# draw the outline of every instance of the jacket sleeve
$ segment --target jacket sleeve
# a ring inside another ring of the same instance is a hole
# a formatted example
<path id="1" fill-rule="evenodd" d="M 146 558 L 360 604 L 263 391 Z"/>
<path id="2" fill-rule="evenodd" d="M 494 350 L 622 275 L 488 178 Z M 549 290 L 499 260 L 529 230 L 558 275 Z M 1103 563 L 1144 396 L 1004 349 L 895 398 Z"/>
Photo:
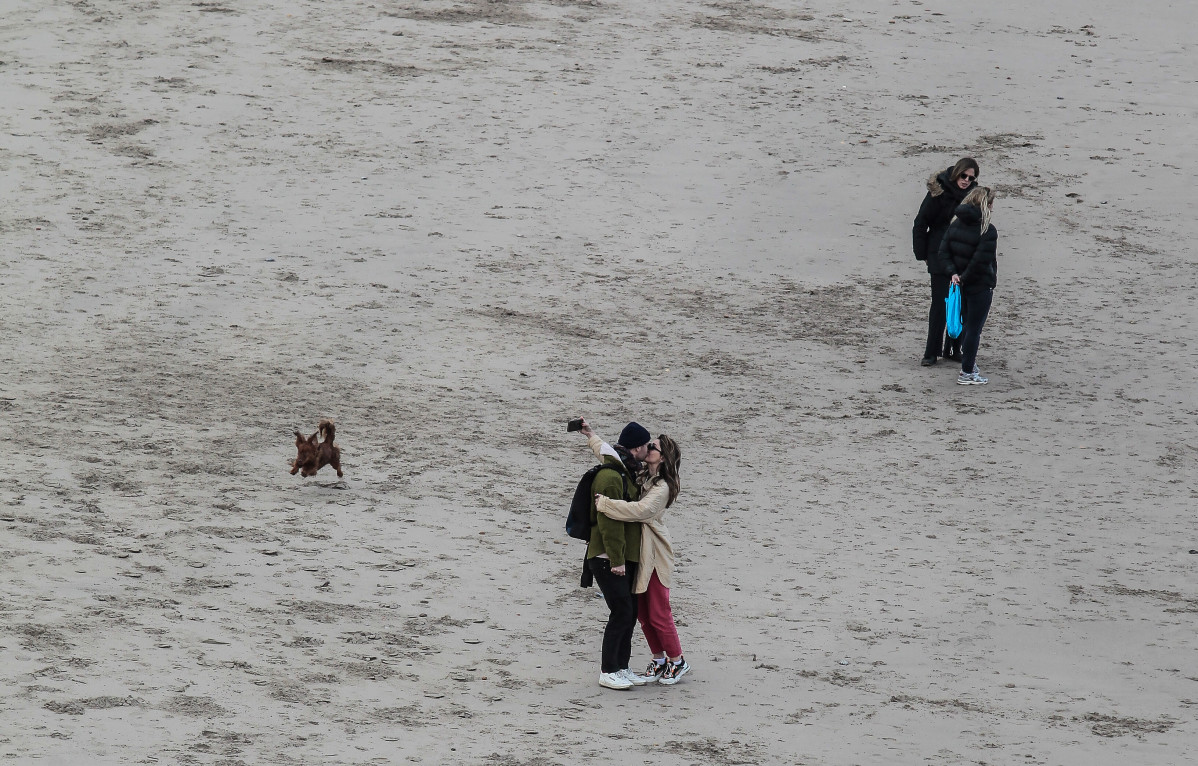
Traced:
<path id="1" fill-rule="evenodd" d="M 913 252 L 917 260 L 927 260 L 927 241 L 931 227 L 929 221 L 930 208 L 934 202 L 931 193 L 927 193 L 914 221 L 913 230 Z"/>
<path id="2" fill-rule="evenodd" d="M 605 497 L 598 500 L 596 508 L 600 514 L 622 521 L 644 521 L 660 519 L 664 514 L 669 496 L 669 486 L 663 481 L 658 481 L 641 500 L 634 502 L 612 499 Z"/>
<path id="3" fill-rule="evenodd" d="M 588 439 L 588 445 L 593 451 L 597 460 L 603 462 L 607 456 L 619 459 L 619 455 L 613 447 L 596 434 L 592 434 Z"/>
<path id="4" fill-rule="evenodd" d="M 624 522 L 612 519 L 606 515 L 597 513 L 595 519 L 595 523 L 604 551 L 610 560 L 612 566 L 617 567 L 624 564 L 626 551 Z M 592 491 L 608 498 L 621 499 L 624 493 L 623 479 L 617 470 L 603 470 L 596 474 L 592 486 Z"/>
<path id="5" fill-rule="evenodd" d="M 607 444 L 596 434 L 593 433 L 588 439 L 588 445 L 593 451 L 597 460 L 603 462 L 602 447 Z"/>
<path id="6" fill-rule="evenodd" d="M 986 233 L 982 234 L 978 244 L 970 258 L 968 265 L 960 275 L 961 283 L 967 285 L 975 281 L 986 268 L 989 263 L 994 262 L 996 258 L 997 232 L 992 225 Z"/>
<path id="7" fill-rule="evenodd" d="M 956 273 L 956 268 L 949 242 L 953 239 L 954 229 L 958 224 L 955 222 L 950 226 L 940 244 L 937 253 L 934 257 L 934 264 L 940 273 L 946 273 L 950 276 Z"/>

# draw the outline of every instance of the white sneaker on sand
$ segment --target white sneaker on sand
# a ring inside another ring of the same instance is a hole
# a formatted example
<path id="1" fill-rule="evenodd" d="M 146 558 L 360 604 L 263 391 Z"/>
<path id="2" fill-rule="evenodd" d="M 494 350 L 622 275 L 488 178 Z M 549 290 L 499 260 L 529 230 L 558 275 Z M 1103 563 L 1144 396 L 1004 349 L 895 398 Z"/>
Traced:
<path id="1" fill-rule="evenodd" d="M 617 672 L 618 674 L 633 685 L 638 686 L 644 685 L 655 679 L 649 679 L 635 673 L 628 668 L 625 668 Z"/>
<path id="2" fill-rule="evenodd" d="M 613 673 L 601 673 L 599 679 L 599 685 L 606 688 L 617 690 L 626 690 L 632 687 L 633 683 L 625 678 L 620 671 Z"/>

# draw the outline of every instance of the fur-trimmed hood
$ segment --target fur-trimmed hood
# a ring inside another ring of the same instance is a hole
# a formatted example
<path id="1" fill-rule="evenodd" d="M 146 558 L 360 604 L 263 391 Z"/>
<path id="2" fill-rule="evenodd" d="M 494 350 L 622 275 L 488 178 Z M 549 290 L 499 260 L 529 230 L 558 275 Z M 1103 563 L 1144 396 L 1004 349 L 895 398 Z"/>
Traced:
<path id="1" fill-rule="evenodd" d="M 926 183 L 928 192 L 932 197 L 938 197 L 945 192 L 950 182 L 951 168 L 949 170 L 935 173 L 929 176 Z"/>

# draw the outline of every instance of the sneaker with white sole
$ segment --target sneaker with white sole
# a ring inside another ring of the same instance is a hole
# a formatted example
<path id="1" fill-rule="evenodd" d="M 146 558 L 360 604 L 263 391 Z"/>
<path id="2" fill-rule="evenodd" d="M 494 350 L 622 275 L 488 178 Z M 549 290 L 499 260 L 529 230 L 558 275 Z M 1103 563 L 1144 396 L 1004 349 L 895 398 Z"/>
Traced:
<path id="1" fill-rule="evenodd" d="M 624 668 L 616 673 L 635 686 L 639 686 L 647 684 L 656 679 L 649 679 L 637 674 L 628 668 Z"/>
<path id="2" fill-rule="evenodd" d="M 658 684 L 671 685 L 677 683 L 681 678 L 685 674 L 691 669 L 683 657 L 678 663 L 672 661 L 668 663 L 666 669 L 658 680 Z"/>
<path id="3" fill-rule="evenodd" d="M 599 679 L 599 686 L 616 690 L 626 690 L 632 687 L 633 683 L 625 678 L 620 671 L 612 673 L 601 673 Z"/>
<path id="4" fill-rule="evenodd" d="M 960 385 L 983 385 L 988 383 L 988 378 L 982 377 L 979 372 L 967 373 L 962 372 L 957 379 L 957 383 Z"/>
<path id="5" fill-rule="evenodd" d="M 659 663 L 651 659 L 642 677 L 646 679 L 650 682 L 654 682 L 658 681 L 664 672 L 668 663 L 664 661 Z"/>

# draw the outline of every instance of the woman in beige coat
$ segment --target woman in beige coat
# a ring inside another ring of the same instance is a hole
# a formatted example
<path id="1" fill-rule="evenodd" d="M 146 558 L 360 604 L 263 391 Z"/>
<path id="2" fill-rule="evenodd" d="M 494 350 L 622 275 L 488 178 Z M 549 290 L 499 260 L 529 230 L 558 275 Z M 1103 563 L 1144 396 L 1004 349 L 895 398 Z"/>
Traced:
<path id="1" fill-rule="evenodd" d="M 596 510 L 613 519 L 642 522 L 640 562 L 633 590 L 638 596 L 637 611 L 641 626 L 653 656 L 642 679 L 673 685 L 690 669 L 683 655 L 669 600 L 674 558 L 670 536 L 663 520 L 667 508 L 671 506 L 680 491 L 679 470 L 681 457 L 678 445 L 668 436 L 662 435 L 650 442 L 641 481 L 642 491 L 639 501 L 631 502 L 596 495 Z M 605 444 L 593 433 L 587 433 L 590 445 L 598 457 L 602 455 Z"/>

